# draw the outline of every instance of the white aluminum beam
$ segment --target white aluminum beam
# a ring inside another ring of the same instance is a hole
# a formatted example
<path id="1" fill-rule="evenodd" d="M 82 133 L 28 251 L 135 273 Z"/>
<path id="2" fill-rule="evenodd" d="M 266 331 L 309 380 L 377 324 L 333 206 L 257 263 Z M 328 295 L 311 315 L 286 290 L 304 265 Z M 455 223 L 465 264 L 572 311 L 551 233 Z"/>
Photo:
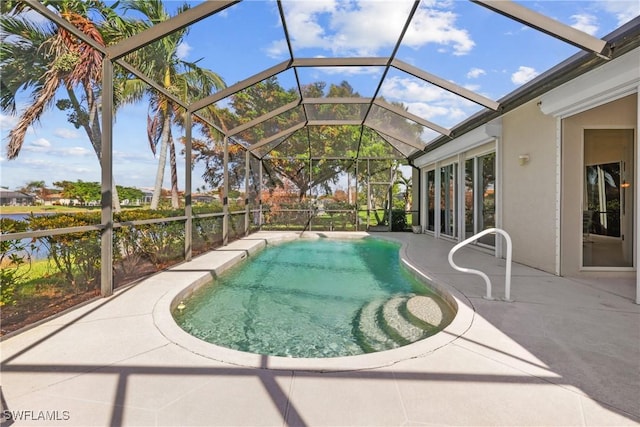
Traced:
<path id="1" fill-rule="evenodd" d="M 305 98 L 302 100 L 302 104 L 357 104 L 368 104 L 372 102 L 373 98 L 348 97 L 337 97 L 333 98 L 329 97 L 330 98 Z"/>
<path id="2" fill-rule="evenodd" d="M 293 60 L 292 66 L 297 67 L 340 67 L 363 66 L 386 66 L 388 63 L 388 58 L 380 57 L 364 57 L 342 58 L 329 58 L 326 57 L 322 58 L 298 58 Z"/>
<path id="3" fill-rule="evenodd" d="M 308 120 L 308 126 L 344 126 L 342 125 L 351 126 L 361 126 L 364 122 L 361 120 L 345 120 L 340 119 L 340 120 Z"/>
<path id="4" fill-rule="evenodd" d="M 528 26 L 536 29 L 556 38 L 560 39 L 581 49 L 593 52 L 606 59 L 610 59 L 610 49 L 606 41 L 599 39 L 584 32 L 541 14 L 512 1 L 502 0 L 472 0 L 473 2 Z"/>

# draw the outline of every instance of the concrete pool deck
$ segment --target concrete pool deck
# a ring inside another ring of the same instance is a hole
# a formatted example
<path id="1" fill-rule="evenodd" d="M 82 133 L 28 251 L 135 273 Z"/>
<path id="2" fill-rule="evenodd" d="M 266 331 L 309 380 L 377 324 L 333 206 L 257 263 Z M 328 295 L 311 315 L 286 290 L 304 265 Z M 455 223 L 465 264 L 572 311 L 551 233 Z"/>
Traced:
<path id="1" fill-rule="evenodd" d="M 17 421 L 10 425 L 112 426 L 197 425 L 251 426 L 496 425 L 582 425 L 599 426 L 640 425 L 640 306 L 634 304 L 635 283 L 627 279 L 580 280 L 557 277 L 525 266 L 513 264 L 511 302 L 484 300 L 485 288 L 482 278 L 457 272 L 448 265 L 447 255 L 454 243 L 407 233 L 375 233 L 380 237 L 404 242 L 404 259 L 456 296 L 462 313 L 455 326 L 421 343 L 405 347 L 391 357 L 381 353 L 364 364 L 355 359 L 337 361 L 335 366 L 297 366 L 267 356 L 247 356 L 247 360 L 217 358 L 205 344 L 200 348 L 167 330 L 168 304 L 188 284 L 212 275 L 213 265 L 227 265 L 237 258 L 250 256 L 255 246 L 282 233 L 261 232 L 154 276 L 107 299 L 99 299 L 2 341 L 2 416 L 12 413 L 33 420 Z M 454 258 L 460 266 L 483 269 L 491 277 L 496 298 L 503 295 L 504 261 L 477 250 L 463 247 Z"/>

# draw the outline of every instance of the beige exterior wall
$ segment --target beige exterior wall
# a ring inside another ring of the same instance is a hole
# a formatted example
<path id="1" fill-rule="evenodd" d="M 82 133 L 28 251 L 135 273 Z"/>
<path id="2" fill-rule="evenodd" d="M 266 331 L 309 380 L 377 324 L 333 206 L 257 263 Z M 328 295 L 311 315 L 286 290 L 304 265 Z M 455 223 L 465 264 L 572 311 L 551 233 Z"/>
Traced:
<path id="1" fill-rule="evenodd" d="M 562 125 L 562 184 L 561 251 L 561 275 L 566 276 L 573 276 L 584 274 L 580 269 L 582 262 L 581 258 L 582 232 L 582 205 L 583 197 L 582 193 L 583 167 L 583 141 L 584 129 L 629 128 L 634 129 L 638 118 L 637 105 L 637 95 L 634 94 L 564 119 Z"/>
<path id="2" fill-rule="evenodd" d="M 556 206 L 557 192 L 556 119 L 542 114 L 535 100 L 503 116 L 503 137 L 501 143 L 502 189 L 502 227 L 511 235 L 513 246 L 513 261 L 552 273 L 556 274 L 556 251 L 557 231 Z M 529 160 L 525 165 L 520 164 L 519 155 L 529 155 Z"/>

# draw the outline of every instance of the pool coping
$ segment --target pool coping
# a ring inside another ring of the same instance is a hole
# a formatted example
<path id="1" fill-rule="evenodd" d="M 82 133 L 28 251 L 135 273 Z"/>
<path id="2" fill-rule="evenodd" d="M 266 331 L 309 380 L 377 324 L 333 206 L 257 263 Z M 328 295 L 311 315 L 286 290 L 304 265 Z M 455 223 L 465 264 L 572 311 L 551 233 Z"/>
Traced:
<path id="1" fill-rule="evenodd" d="M 422 281 L 427 281 L 430 287 L 457 309 L 457 313 L 449 325 L 435 335 L 408 345 L 384 351 L 359 355 L 327 358 L 293 358 L 250 353 L 227 348 L 206 342 L 184 331 L 176 322 L 171 313 L 183 299 L 221 273 L 263 249 L 267 246 L 300 238 L 300 232 L 259 232 L 200 256 L 149 279 L 163 280 L 162 275 L 170 274 L 175 281 L 175 273 L 182 271 L 190 284 L 166 292 L 154 305 L 152 315 L 154 325 L 165 338 L 184 349 L 199 356 L 234 365 L 255 368 L 279 370 L 332 371 L 355 371 L 390 366 L 402 361 L 423 356 L 450 344 L 461 336 L 471 327 L 475 314 L 473 306 L 466 296 L 456 289 L 418 269 L 409 262 L 406 255 L 407 243 L 364 232 L 305 232 L 302 238 L 360 238 L 371 237 L 394 241 L 401 244 L 399 256 L 402 262 L 415 277 Z"/>

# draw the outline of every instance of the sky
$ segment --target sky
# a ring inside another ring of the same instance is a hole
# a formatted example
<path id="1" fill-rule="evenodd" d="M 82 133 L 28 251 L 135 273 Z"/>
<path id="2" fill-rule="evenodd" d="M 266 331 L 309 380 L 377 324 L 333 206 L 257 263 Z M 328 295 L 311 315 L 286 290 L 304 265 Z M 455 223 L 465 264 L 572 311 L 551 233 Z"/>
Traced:
<path id="1" fill-rule="evenodd" d="M 578 51 L 575 47 L 511 20 L 474 3 L 458 0 L 421 1 L 395 58 L 494 100 L 501 98 Z M 332 57 L 382 57 L 391 54 L 413 2 L 373 0 L 303 0 L 282 2 L 294 58 Z M 264 0 L 250 0 L 242 2 L 192 25 L 178 51 L 180 57 L 217 72 L 229 86 L 290 58 L 276 2 Z M 100 181 L 100 167 L 87 136 L 68 122 L 65 114 L 52 106 L 36 125 L 29 129 L 18 159 L 6 159 L 7 132 L 17 123 L 18 117 L 0 113 L 0 134 L 2 141 L 0 152 L 1 186 L 16 190 L 31 181 L 44 180 L 47 187 L 60 180 Z M 390 101 L 402 102 L 410 112 L 448 129 L 484 108 L 391 67 L 382 85 L 379 81 L 385 69 L 378 67 L 350 67 L 345 68 L 300 68 L 297 76 L 302 84 L 318 81 L 337 83 L 347 80 L 361 96 L 372 97 L 380 85 L 378 95 Z M 146 134 L 147 103 L 141 102 L 118 109 L 114 126 L 114 179 L 118 185 L 146 188 L 153 187 L 158 162 L 150 150 Z M 546 1 L 521 1 L 522 5 L 600 38 L 640 14 L 640 2 L 622 0 Z M 279 83 L 286 88 L 294 87 L 296 77 L 291 70 L 278 75 Z M 204 185 L 201 165 L 197 165 L 193 177 L 194 190 Z M 179 188 L 184 189 L 184 160 L 179 160 Z M 166 8 L 172 13 L 183 2 L 165 1 Z M 18 100 L 20 106 L 28 105 L 30 93 L 22 93 Z M 436 132 L 426 131 L 424 141 L 437 137 Z M 165 187 L 169 186 L 169 167 L 165 170 Z M 32 19 L 43 20 L 37 13 Z M 180 129 L 174 129 L 174 136 L 179 135 Z"/>

